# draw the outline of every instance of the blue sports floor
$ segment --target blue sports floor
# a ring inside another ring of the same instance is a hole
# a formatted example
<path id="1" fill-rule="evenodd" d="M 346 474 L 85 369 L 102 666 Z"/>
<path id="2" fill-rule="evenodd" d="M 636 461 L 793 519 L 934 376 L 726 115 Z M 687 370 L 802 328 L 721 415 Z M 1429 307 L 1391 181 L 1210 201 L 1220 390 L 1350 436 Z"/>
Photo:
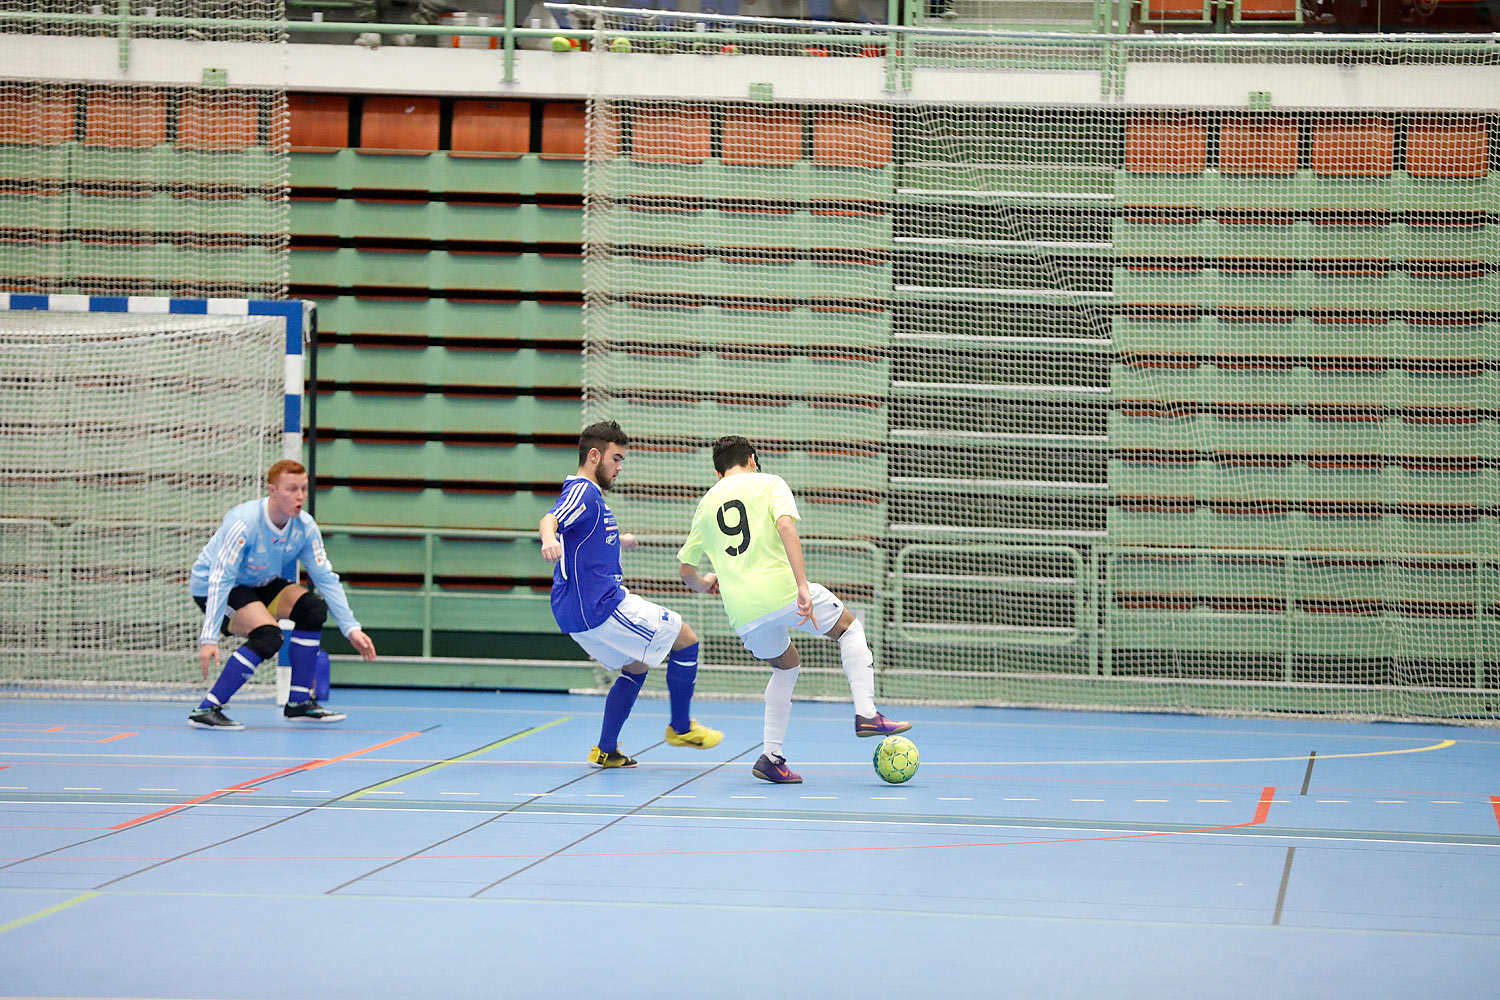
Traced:
<path id="1" fill-rule="evenodd" d="M 758 703 L 700 702 L 694 714 L 727 734 L 712 752 L 665 747 L 666 702 L 641 700 L 621 744 L 642 761 L 636 770 L 594 771 L 581 762 L 597 735 L 602 698 L 559 695 L 339 690 L 332 705 L 350 714 L 343 725 L 294 728 L 265 702 L 233 705 L 245 732 L 189 729 L 186 703 L 0 700 L 0 996 L 274 998 L 389 997 L 776 997 L 1257 998 L 1495 998 L 1500 986 L 1500 732 L 1435 726 L 906 707 L 924 762 L 909 785 L 883 785 L 868 764 L 875 740 L 855 740 L 847 706 L 798 702 L 786 751 L 805 784 L 773 787 L 750 777 L 762 730 Z"/>

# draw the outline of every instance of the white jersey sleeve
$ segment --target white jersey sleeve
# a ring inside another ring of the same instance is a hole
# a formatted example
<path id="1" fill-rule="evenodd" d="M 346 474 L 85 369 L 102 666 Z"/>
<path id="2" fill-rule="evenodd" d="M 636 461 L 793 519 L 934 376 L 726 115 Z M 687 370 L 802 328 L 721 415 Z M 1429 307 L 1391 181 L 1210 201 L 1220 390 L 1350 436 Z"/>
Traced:
<path id="1" fill-rule="evenodd" d="M 298 557 L 306 569 L 311 581 L 327 605 L 330 613 L 341 632 L 346 636 L 352 631 L 362 627 L 352 613 L 338 575 L 333 569 L 326 553 L 320 529 L 311 516 L 304 512 L 300 515 L 307 535 Z"/>

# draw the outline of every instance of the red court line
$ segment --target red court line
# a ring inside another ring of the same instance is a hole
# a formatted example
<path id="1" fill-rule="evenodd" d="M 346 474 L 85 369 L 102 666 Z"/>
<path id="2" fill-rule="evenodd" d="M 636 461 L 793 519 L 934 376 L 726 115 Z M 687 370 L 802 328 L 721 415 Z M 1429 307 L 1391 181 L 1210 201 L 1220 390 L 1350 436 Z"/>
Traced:
<path id="1" fill-rule="evenodd" d="M 414 731 L 392 739 L 332 758 L 309 761 L 201 795 L 195 798 L 110 827 L 109 830 L 122 830 L 193 806 L 228 793 L 256 790 L 252 786 L 293 773 L 310 770 L 356 757 L 417 736 L 420 732 Z"/>
<path id="2" fill-rule="evenodd" d="M 1241 823 L 1193 829 L 1103 836 L 1038 840 L 1034 839 L 991 842 L 812 848 L 771 848 L 728 850 L 605 852 L 549 854 L 506 854 L 422 855 L 420 860 L 519 860 L 669 856 L 673 857 L 821 853 L 849 853 L 983 848 L 1084 843 L 1166 837 L 1217 832 L 1261 825 L 1266 822 L 1276 790 L 1275 786 L 1264 786 L 1253 819 Z M 299 855 L 294 858 L 284 856 L 200 857 L 175 859 L 189 861 L 322 861 L 360 860 L 365 861 L 402 860 L 407 856 L 317 856 Z M 141 862 L 166 860 L 158 857 L 114 857 L 84 858 L 71 857 L 39 860 L 80 861 L 124 861 Z M 1500 816 L 1500 796 L 1492 796 L 1498 816 Z"/>
<path id="3" fill-rule="evenodd" d="M 1496 816 L 1497 826 L 1500 826 L 1500 796 L 1491 795 L 1490 800 L 1491 804 Z"/>
<path id="4" fill-rule="evenodd" d="M 99 740 L 96 742 L 103 743 L 107 743 L 137 735 L 135 732 L 125 732 L 114 736 Z"/>

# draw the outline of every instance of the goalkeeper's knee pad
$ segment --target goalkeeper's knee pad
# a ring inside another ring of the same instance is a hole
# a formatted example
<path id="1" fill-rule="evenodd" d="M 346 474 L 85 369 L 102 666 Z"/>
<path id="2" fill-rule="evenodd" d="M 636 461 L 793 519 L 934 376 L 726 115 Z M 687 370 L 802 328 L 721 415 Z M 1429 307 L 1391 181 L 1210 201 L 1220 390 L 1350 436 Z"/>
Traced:
<path id="1" fill-rule="evenodd" d="M 306 591 L 294 604 L 289 615 L 296 631 L 314 632 L 321 631 L 327 618 L 327 606 L 323 599 L 312 591 Z"/>
<path id="2" fill-rule="evenodd" d="M 283 644 L 283 635 L 279 627 L 272 625 L 262 625 L 252 630 L 246 640 L 246 645 L 264 661 L 275 656 Z"/>

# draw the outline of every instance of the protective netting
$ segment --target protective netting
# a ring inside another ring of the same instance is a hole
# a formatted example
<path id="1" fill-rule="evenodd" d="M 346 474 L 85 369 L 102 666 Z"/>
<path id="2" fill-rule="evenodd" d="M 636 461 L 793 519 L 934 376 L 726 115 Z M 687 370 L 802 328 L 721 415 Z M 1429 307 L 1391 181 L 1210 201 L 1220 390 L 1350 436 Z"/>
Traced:
<path id="1" fill-rule="evenodd" d="M 0 691 L 84 689 L 104 693 L 150 687 L 198 685 L 194 654 L 202 619 L 187 594 L 187 575 L 193 561 L 227 509 L 260 493 L 265 470 L 281 455 L 286 329 L 278 318 L 0 311 L 0 563 Z"/>
<path id="2" fill-rule="evenodd" d="M 288 278 L 289 162 L 285 32 L 263 26 L 286 19 L 281 0 L 204 4 L 156 0 L 126 4 L 25 0 L 8 5 L 0 25 L 0 287 L 6 291 L 193 296 L 285 297 Z"/>
<path id="3" fill-rule="evenodd" d="M 1500 693 L 1497 425 L 1497 116 L 1457 105 L 1493 91 L 1495 54 L 1480 46 L 1337 40 L 1220 45 L 1213 40 L 950 38 L 823 37 L 847 58 L 806 54 L 821 43 L 762 36 L 742 22 L 733 49 L 753 100 L 694 101 L 650 96 L 694 58 L 651 49 L 636 21 L 599 15 L 587 182 L 586 419 L 617 418 L 637 441 L 614 503 L 623 527 L 680 536 L 713 476 L 707 445 L 720 434 L 744 433 L 800 496 L 810 573 L 865 614 L 884 698 L 1250 712 L 1316 711 L 1357 716 L 1494 717 Z M 751 692 L 765 677 L 730 634 L 712 598 L 692 606 L 675 586 L 674 541 L 644 546 L 625 571 L 636 585 L 685 607 L 706 640 L 702 689 Z M 1402 105 L 1270 107 L 1271 94 L 1347 94 L 1350 78 L 1399 80 Z M 847 695 L 831 643 L 802 642 L 812 694 Z M 1181 80 L 1238 93 L 1231 110 L 1163 106 L 1139 95 L 1185 92 Z M 873 82 L 868 102 L 832 103 L 816 95 L 856 91 Z M 1071 85 L 1029 75 L 1047 68 L 1079 70 Z"/>

